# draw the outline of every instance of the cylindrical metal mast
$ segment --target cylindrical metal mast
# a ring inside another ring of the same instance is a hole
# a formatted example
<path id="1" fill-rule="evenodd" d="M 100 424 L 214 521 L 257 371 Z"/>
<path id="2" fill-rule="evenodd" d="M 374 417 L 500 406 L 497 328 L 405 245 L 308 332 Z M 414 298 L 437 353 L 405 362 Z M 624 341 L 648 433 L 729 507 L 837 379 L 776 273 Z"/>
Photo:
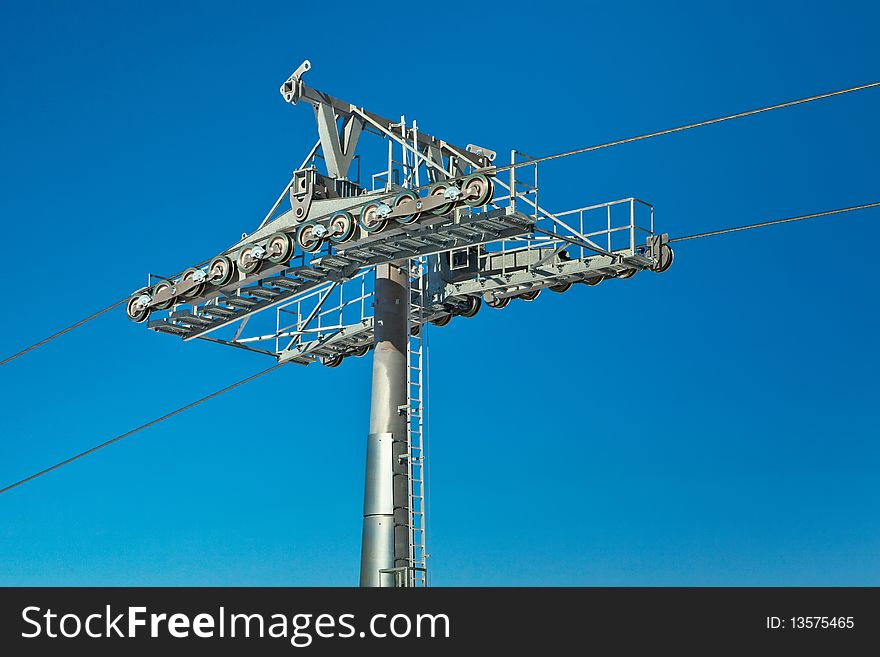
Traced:
<path id="1" fill-rule="evenodd" d="M 395 579 L 391 574 L 380 574 L 380 570 L 409 566 L 409 483 L 407 462 L 407 345 L 409 330 L 409 274 L 407 262 L 376 265 L 375 279 L 374 339 L 370 428 L 368 436 L 360 582 L 362 587 L 393 586 Z M 404 571 L 404 581 L 408 581 L 408 574 Z"/>

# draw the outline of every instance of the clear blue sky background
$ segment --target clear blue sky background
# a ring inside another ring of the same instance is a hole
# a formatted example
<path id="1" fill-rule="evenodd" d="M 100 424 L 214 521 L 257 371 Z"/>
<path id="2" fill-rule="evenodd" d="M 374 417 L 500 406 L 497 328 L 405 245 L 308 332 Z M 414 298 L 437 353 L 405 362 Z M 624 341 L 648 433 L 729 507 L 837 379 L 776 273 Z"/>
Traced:
<path id="1" fill-rule="evenodd" d="M 540 3 L 453 7 L 319 3 L 19 3 L 6 6 L 0 32 L 0 211 L 5 249 L 0 344 L 4 356 L 129 293 L 151 272 L 173 272 L 225 248 L 257 223 L 316 137 L 311 112 L 284 104 L 277 87 L 304 58 L 312 59 L 311 84 L 387 115 L 416 117 L 422 128 L 451 141 L 542 155 L 880 79 L 877 2 L 827 3 Z M 434 583 L 445 585 L 880 585 L 877 246 L 880 242 L 880 212 L 874 211 L 681 244 L 672 270 L 522 302 L 432 331 L 432 551 Z M 287 368 L 0 497 L 0 585 L 352 585 L 357 583 L 370 358 L 348 360 L 340 369 Z M 871 91 L 569 159 L 545 167 L 542 201 L 556 210 L 633 195 L 655 203 L 658 227 L 675 235 L 878 200 L 880 91 Z M 0 369 L 0 485 L 13 481 L 267 366 L 272 360 L 208 344 L 185 344 L 128 322 L 120 310 Z"/>

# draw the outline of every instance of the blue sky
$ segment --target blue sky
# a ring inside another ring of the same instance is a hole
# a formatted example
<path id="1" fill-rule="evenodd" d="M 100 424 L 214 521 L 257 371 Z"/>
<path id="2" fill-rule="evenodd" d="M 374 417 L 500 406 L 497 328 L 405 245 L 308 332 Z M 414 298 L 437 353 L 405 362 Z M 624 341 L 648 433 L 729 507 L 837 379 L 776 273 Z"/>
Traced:
<path id="1" fill-rule="evenodd" d="M 876 3 L 551 3 L 476 5 L 450 15 L 420 4 L 380 12 L 365 5 L 290 3 L 34 3 L 7 5 L 1 29 L 0 209 L 6 258 L 0 344 L 4 356 L 129 293 L 152 272 L 173 272 L 225 248 L 258 222 L 316 137 L 311 112 L 284 104 L 277 87 L 304 58 L 311 59 L 310 84 L 389 116 L 417 117 L 421 128 L 451 141 L 543 155 L 879 79 Z M 512 305 L 431 331 L 431 552 L 437 585 L 880 585 L 878 380 L 876 244 L 880 243 L 880 211 L 873 211 L 680 244 L 673 269 Z M 0 585 L 356 585 L 371 363 L 366 358 L 347 361 L 339 369 L 289 367 L 0 497 Z M 654 203 L 658 228 L 675 235 L 878 200 L 880 91 L 871 91 L 551 163 L 542 170 L 542 201 L 557 210 L 629 196 Z M 0 369 L 0 484 L 6 484 L 272 364 L 259 356 L 156 334 L 127 321 L 120 310 Z"/>

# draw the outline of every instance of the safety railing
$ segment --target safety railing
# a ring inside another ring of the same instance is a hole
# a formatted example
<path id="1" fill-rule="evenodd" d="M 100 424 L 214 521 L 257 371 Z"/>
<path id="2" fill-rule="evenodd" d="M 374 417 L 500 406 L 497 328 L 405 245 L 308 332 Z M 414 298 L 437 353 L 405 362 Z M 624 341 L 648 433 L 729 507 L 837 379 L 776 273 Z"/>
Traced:
<path id="1" fill-rule="evenodd" d="M 372 300 L 373 290 L 372 271 L 365 269 L 357 273 L 351 278 L 343 282 L 326 282 L 283 304 L 278 306 L 276 314 L 276 330 L 275 335 L 276 353 L 282 347 L 286 349 L 322 338 L 343 328 L 362 321 L 372 316 Z"/>

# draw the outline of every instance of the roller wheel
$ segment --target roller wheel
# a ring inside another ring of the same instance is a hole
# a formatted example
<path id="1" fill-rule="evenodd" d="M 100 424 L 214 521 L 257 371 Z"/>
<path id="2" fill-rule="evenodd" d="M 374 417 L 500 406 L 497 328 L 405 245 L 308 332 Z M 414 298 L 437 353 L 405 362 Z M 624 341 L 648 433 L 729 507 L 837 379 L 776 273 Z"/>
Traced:
<path id="1" fill-rule="evenodd" d="M 436 326 L 441 327 L 448 325 L 452 319 L 452 314 L 446 314 L 442 316 L 431 320 L 430 321 L 431 324 Z"/>
<path id="2" fill-rule="evenodd" d="M 239 250 L 236 260 L 236 263 L 240 271 L 246 274 L 250 274 L 255 272 L 260 268 L 262 257 L 266 254 L 265 249 L 254 244 L 247 244 Z"/>
<path id="3" fill-rule="evenodd" d="M 363 230 L 370 234 L 379 232 L 385 228 L 387 224 L 387 220 L 379 215 L 380 202 L 369 202 L 361 210 L 358 221 L 359 224 Z"/>
<path id="4" fill-rule="evenodd" d="M 442 182 L 436 182 L 430 186 L 428 194 L 429 197 L 444 197 L 448 188 L 450 187 L 450 183 Z M 430 210 L 431 214 L 439 216 L 449 213 L 453 209 L 455 205 L 454 201 L 450 201 Z"/>
<path id="5" fill-rule="evenodd" d="M 628 269 L 621 272 L 616 275 L 616 277 L 622 279 L 626 279 L 630 278 L 635 275 L 637 269 Z"/>
<path id="6" fill-rule="evenodd" d="M 665 272 L 674 263 L 674 250 L 666 244 L 661 245 L 659 261 L 653 271 L 657 273 Z"/>
<path id="7" fill-rule="evenodd" d="M 145 305 L 141 306 L 142 297 L 149 299 L 148 289 L 144 289 L 134 294 L 128 301 L 126 305 L 126 314 L 133 322 L 141 323 L 147 320 L 150 314 L 150 310 Z"/>
<path id="8" fill-rule="evenodd" d="M 293 251 L 293 245 L 290 236 L 283 232 L 279 232 L 270 236 L 266 245 L 267 259 L 274 264 L 283 264 L 289 261 Z"/>
<path id="9" fill-rule="evenodd" d="M 349 241 L 354 235 L 356 224 L 352 215 L 349 212 L 341 211 L 332 216 L 329 222 L 329 239 L 332 243 L 337 244 L 343 243 Z"/>
<path id="10" fill-rule="evenodd" d="M 550 286 L 549 289 L 555 292 L 559 293 L 563 293 L 567 291 L 571 288 L 572 284 L 573 283 L 567 282 L 556 285 Z"/>
<path id="11" fill-rule="evenodd" d="M 170 281 L 164 280 L 157 283 L 153 287 L 153 295 L 154 297 L 168 290 L 173 290 L 174 286 Z M 170 308 L 174 305 L 175 297 L 172 297 L 160 304 L 156 304 L 154 308 L 161 310 L 165 310 Z"/>
<path id="12" fill-rule="evenodd" d="M 296 238 L 297 245 L 304 251 L 311 253 L 317 252 L 320 248 L 322 243 L 322 237 L 317 233 L 321 232 L 317 228 L 318 225 L 313 222 L 305 222 L 297 229 Z"/>
<path id="13" fill-rule="evenodd" d="M 218 256 L 213 259 L 210 264 L 208 270 L 208 282 L 219 287 L 228 284 L 232 280 L 235 270 L 233 261 L 228 256 Z"/>
<path id="14" fill-rule="evenodd" d="M 330 368 L 338 367 L 341 363 L 344 357 L 341 355 L 333 355 L 335 356 L 325 357 L 321 359 L 322 364 Z"/>
<path id="15" fill-rule="evenodd" d="M 540 295 L 541 289 L 532 290 L 521 294 L 518 297 L 525 301 L 532 301 L 536 299 Z"/>
<path id="16" fill-rule="evenodd" d="M 467 205 L 476 207 L 484 205 L 493 197 L 493 184 L 489 178 L 483 174 L 473 174 L 465 179 L 462 185 L 462 190 L 464 201 Z"/>
<path id="17" fill-rule="evenodd" d="M 511 297 L 494 297 L 486 302 L 488 306 L 494 309 L 501 309 L 507 306 L 511 302 Z"/>
<path id="18" fill-rule="evenodd" d="M 361 357 L 367 354 L 370 350 L 370 345 L 363 345 L 363 346 L 355 348 L 352 354 L 357 357 Z"/>
<path id="19" fill-rule="evenodd" d="M 206 285 L 204 280 L 188 291 L 182 294 L 181 296 L 187 299 L 194 299 L 200 296 L 203 292 Z M 180 283 L 192 281 L 197 276 L 204 275 L 204 272 L 198 268 L 190 268 L 183 272 Z"/>
<path id="20" fill-rule="evenodd" d="M 586 285 L 591 286 L 596 286 L 607 278 L 603 275 L 598 276 L 598 277 L 590 279 L 583 281 Z"/>
<path id="21" fill-rule="evenodd" d="M 401 224 L 406 225 L 416 222 L 420 216 L 419 208 L 421 207 L 421 203 L 418 194 L 412 191 L 407 190 L 400 193 L 395 199 L 393 203 L 394 208 L 398 208 L 404 203 L 408 201 L 414 202 L 415 212 L 404 216 L 397 217 L 396 221 Z"/>
<path id="22" fill-rule="evenodd" d="M 463 317 L 470 318 L 475 316 L 479 312 L 481 305 L 481 297 L 468 296 L 465 304 L 457 309 L 457 314 Z"/>

